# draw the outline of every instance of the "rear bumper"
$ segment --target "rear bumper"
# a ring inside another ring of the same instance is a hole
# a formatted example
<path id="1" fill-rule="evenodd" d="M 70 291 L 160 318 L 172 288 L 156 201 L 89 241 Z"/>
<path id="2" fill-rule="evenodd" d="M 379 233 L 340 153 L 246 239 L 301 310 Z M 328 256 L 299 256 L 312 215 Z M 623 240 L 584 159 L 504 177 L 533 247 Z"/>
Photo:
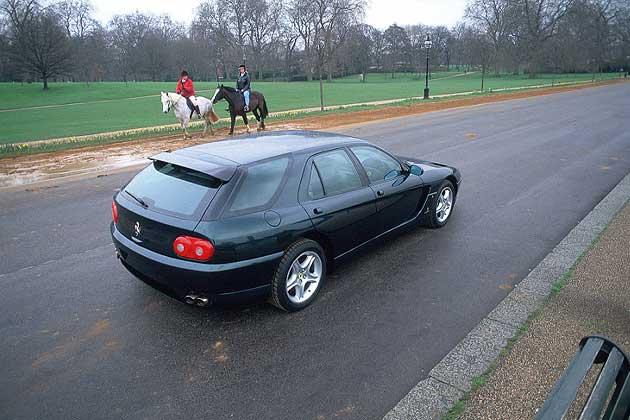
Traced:
<path id="1" fill-rule="evenodd" d="M 117 251 L 118 258 L 124 267 L 136 277 L 153 287 L 182 301 L 187 294 L 195 294 L 206 297 L 213 302 L 235 302 L 256 297 L 264 296 L 269 294 L 271 280 L 279 260 L 282 256 L 282 252 L 253 259 L 223 264 L 206 264 L 169 257 L 144 248 L 130 240 L 120 233 L 112 222 L 111 227 L 112 238 Z"/>

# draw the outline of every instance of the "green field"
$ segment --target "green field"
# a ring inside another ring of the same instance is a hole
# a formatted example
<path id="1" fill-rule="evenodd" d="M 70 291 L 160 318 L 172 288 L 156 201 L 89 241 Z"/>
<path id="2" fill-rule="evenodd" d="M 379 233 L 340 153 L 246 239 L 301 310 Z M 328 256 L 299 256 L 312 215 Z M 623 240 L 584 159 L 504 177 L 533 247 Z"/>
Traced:
<path id="1" fill-rule="evenodd" d="M 174 114 L 162 114 L 159 92 L 163 90 L 174 90 L 175 83 L 132 82 L 128 83 L 103 82 L 87 85 L 83 83 L 51 83 L 49 91 L 44 92 L 38 84 L 0 83 L 0 144 L 90 134 L 175 123 Z M 368 74 L 366 83 L 360 83 L 357 76 L 338 79 L 324 85 L 325 105 L 336 105 L 379 100 L 403 98 L 422 95 L 423 81 L 407 74 L 397 74 L 395 78 L 388 74 Z M 264 93 L 268 101 L 270 112 L 319 106 L 319 86 L 317 82 L 253 82 L 253 88 Z M 435 74 L 430 83 L 432 95 L 472 91 L 480 88 L 481 77 L 479 73 L 465 74 L 451 72 Z M 572 75 L 542 75 L 535 79 L 519 76 L 486 77 L 485 89 L 494 89 L 549 84 L 553 82 L 567 82 L 591 80 L 591 74 Z M 201 96 L 211 96 L 216 82 L 196 82 L 196 89 Z M 221 117 L 226 115 L 224 103 L 215 106 Z M 597 75 L 597 79 L 619 77 L 615 74 Z"/>

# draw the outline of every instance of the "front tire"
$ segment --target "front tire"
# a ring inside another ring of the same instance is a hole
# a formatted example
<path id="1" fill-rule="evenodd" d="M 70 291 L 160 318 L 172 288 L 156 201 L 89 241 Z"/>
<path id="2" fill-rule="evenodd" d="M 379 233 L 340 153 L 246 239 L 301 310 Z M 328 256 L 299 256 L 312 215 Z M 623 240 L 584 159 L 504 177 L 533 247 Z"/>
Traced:
<path id="1" fill-rule="evenodd" d="M 325 281 L 326 275 L 326 260 L 324 250 L 317 242 L 307 239 L 302 239 L 289 246 L 279 263 L 272 281 L 271 303 L 277 307 L 288 312 L 292 312 L 300 310 L 311 304 L 315 300 Z"/>
<path id="2" fill-rule="evenodd" d="M 437 229 L 445 226 L 449 221 L 452 214 L 455 203 L 455 190 L 453 185 L 449 180 L 444 180 L 438 189 L 437 196 L 431 205 L 427 225 L 431 228 Z"/>

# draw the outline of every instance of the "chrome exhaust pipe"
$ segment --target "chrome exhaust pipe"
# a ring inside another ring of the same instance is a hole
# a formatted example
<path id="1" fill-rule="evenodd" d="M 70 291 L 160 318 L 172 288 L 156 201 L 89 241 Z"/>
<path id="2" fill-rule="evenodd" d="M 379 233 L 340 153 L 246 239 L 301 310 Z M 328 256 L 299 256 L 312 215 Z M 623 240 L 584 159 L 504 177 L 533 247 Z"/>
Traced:
<path id="1" fill-rule="evenodd" d="M 204 307 L 208 305 L 209 301 L 209 299 L 204 297 L 197 297 L 195 300 L 195 304 L 200 307 Z"/>
<path id="2" fill-rule="evenodd" d="M 207 307 L 210 302 L 208 298 L 206 297 L 195 295 L 197 294 L 190 294 L 186 295 L 184 299 L 185 303 L 186 303 L 190 305 L 195 305 L 201 307 L 205 307 L 206 305 Z"/>

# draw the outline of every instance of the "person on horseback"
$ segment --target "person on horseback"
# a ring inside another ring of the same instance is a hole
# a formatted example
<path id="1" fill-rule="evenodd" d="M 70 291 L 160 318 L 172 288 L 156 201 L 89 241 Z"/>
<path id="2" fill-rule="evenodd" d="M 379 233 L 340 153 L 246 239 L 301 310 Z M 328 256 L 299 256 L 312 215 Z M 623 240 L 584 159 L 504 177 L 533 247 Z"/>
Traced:
<path id="1" fill-rule="evenodd" d="M 176 93 L 182 96 L 187 99 L 194 109 L 198 116 L 198 118 L 201 118 L 201 113 L 195 96 L 195 92 L 192 79 L 189 76 L 188 72 L 185 70 L 183 70 L 180 75 L 180 79 L 177 84 Z"/>
<path id="2" fill-rule="evenodd" d="M 242 93 L 245 101 L 244 111 L 247 112 L 249 111 L 250 95 L 250 77 L 248 73 L 244 64 L 239 65 L 239 76 L 237 80 L 237 84 L 236 91 Z"/>

